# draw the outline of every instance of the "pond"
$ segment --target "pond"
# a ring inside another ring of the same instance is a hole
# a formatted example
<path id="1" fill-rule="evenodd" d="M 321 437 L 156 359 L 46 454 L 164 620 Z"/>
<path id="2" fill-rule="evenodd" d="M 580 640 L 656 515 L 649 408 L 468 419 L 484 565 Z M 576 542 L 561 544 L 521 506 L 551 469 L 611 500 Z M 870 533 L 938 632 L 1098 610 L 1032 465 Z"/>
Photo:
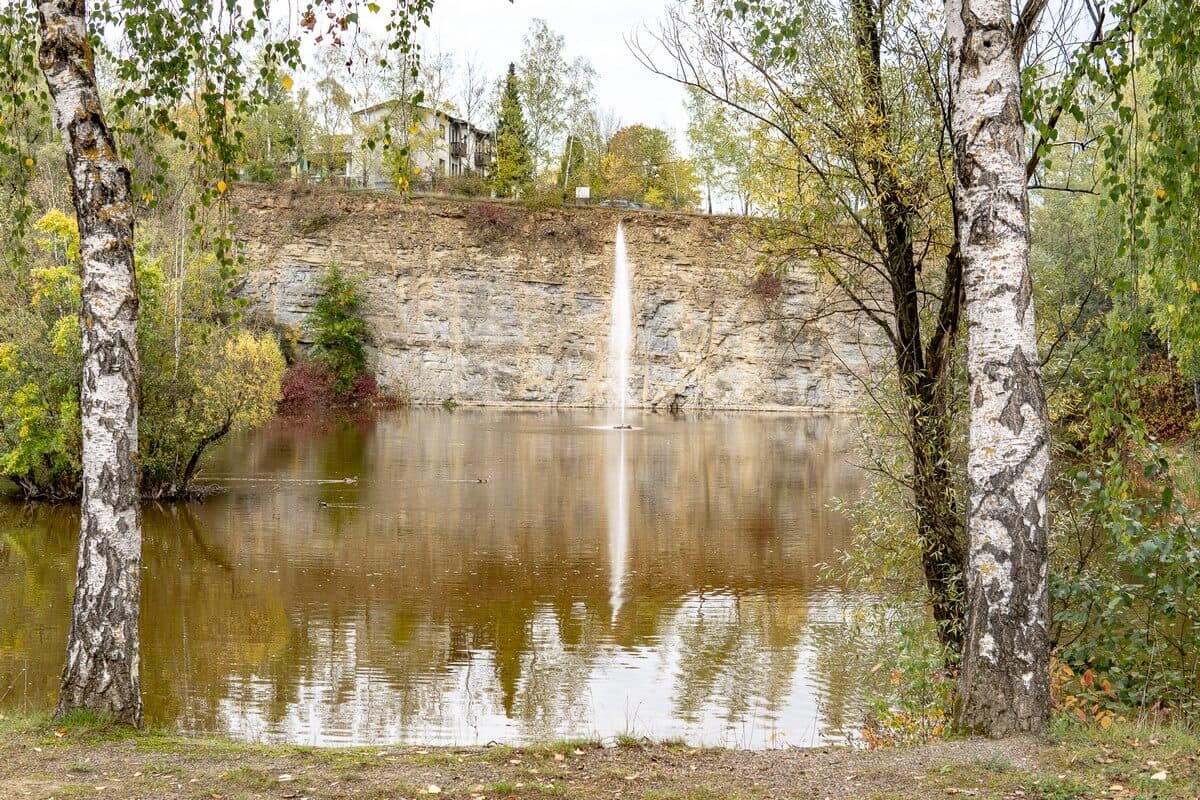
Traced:
<path id="1" fill-rule="evenodd" d="M 644 736 L 741 747 L 805 745 L 841 738 L 855 721 L 850 688 L 827 651 L 840 635 L 844 592 L 822 576 L 850 535 L 846 520 L 828 506 L 834 497 L 857 497 L 863 478 L 847 457 L 850 423 L 844 419 L 761 414 L 633 415 L 634 431 L 605 430 L 606 412 L 415 409 L 319 422 L 282 420 L 221 447 L 203 479 L 225 490 L 201 503 L 145 508 L 142 677 L 148 724 L 257 740 L 323 745 L 527 743 L 554 739 Z M 9 503 L 0 507 L 0 709 L 52 709 L 68 626 L 77 533 L 77 508 Z"/>

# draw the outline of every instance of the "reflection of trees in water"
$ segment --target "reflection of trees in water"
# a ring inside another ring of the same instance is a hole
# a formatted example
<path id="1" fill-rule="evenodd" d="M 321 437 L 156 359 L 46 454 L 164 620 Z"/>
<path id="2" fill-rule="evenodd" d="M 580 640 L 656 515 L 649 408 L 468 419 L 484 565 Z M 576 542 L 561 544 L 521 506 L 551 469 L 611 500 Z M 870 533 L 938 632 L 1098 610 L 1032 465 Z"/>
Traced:
<path id="1" fill-rule="evenodd" d="M 857 739 L 872 710 L 866 699 L 886 694 L 885 683 L 890 680 L 889 670 L 881 670 L 881 664 L 895 664 L 910 634 L 906 630 L 927 620 L 927 610 L 921 603 L 907 603 L 897 607 L 895 598 L 830 591 L 823 599 L 821 613 L 812 630 L 814 675 L 821 682 L 823 702 L 819 710 L 820 724 L 830 739 Z M 935 655 L 933 663 L 941 664 Z"/>
<path id="2" fill-rule="evenodd" d="M 830 496 L 853 494 L 858 478 L 847 470 L 824 422 L 745 417 L 662 420 L 628 440 L 630 534 L 623 609 L 611 619 L 604 470 L 606 433 L 581 430 L 543 416 L 457 411 L 382 416 L 373 424 L 332 425 L 316 432 L 286 427 L 225 448 L 213 475 L 277 476 L 296 480 L 243 485 L 197 506 L 146 510 L 142 678 L 153 723 L 300 735 L 315 725 L 376 739 L 456 724 L 465 731 L 499 717 L 518 720 L 529 734 L 578 730 L 590 716 L 589 680 L 619 652 L 676 652 L 679 672 L 671 678 L 675 714 L 685 720 L 715 713 L 731 723 L 780 710 L 792 686 L 818 561 L 831 561 L 845 539 L 845 523 L 826 508 Z M 7 564 L 0 569 L 0 671 L 22 656 L 36 660 L 42 694 L 52 698 L 66 635 L 77 523 L 73 508 L 5 523 Z M 353 485 L 303 482 L 358 475 Z M 358 506 L 344 509 L 321 507 L 320 501 Z"/>
<path id="3" fill-rule="evenodd" d="M 829 738 L 847 739 L 856 737 L 864 722 L 863 693 L 863 667 L 855 643 L 847 641 L 845 625 L 820 624 L 813 627 L 812 636 L 814 655 L 814 672 L 822 686 L 822 702 L 819 709 L 819 726 Z"/>
<path id="4" fill-rule="evenodd" d="M 5 697 L 0 707 L 42 709 L 53 708 L 64 656 L 72 596 L 75 556 L 79 527 L 78 511 L 66 506 L 38 504 L 0 506 L 0 551 L 3 555 L 0 571 L 0 694 Z"/>
<path id="5" fill-rule="evenodd" d="M 694 721 L 710 707 L 715 709 L 729 726 L 747 722 L 755 712 L 765 712 L 768 722 L 773 721 L 790 689 L 797 662 L 799 641 L 807 626 L 807 599 L 800 594 L 784 593 L 774 597 L 757 594 L 742 596 L 733 595 L 699 596 L 682 608 L 677 616 L 678 671 L 675 677 L 674 702 L 677 715 L 686 721 Z"/>
<path id="6" fill-rule="evenodd" d="M 218 709 L 226 691 L 221 677 L 243 663 L 281 664 L 287 662 L 289 649 L 295 647 L 283 597 L 264 580 L 249 579 L 228 538 L 212 535 L 193 505 L 145 508 L 144 513 L 143 571 L 142 678 L 149 714 L 154 723 L 176 723 L 192 729 L 213 729 L 219 719 Z M 286 690 L 288 678 L 280 673 L 279 687 Z"/>
<path id="7" fill-rule="evenodd" d="M 537 736 L 539 731 L 584 730 L 590 721 L 590 706 L 587 685 L 592 663 L 597 653 L 597 638 L 595 628 L 603 625 L 603 614 L 596 614 L 579 605 L 575 610 L 582 629 L 590 632 L 577 646 L 568 646 L 559 633 L 563 627 L 555 610 L 545 606 L 532 623 L 533 645 L 523 656 L 524 665 L 520 701 L 515 709 L 505 705 L 508 716 L 521 719 L 530 735 Z"/>

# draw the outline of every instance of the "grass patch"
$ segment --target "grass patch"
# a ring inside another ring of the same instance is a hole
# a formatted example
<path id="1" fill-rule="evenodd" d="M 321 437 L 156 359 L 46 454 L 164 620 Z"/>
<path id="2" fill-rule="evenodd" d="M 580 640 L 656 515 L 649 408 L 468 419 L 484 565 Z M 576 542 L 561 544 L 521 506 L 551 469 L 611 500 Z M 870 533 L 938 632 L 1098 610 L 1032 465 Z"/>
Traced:
<path id="1" fill-rule="evenodd" d="M 330 749 L 328 750 L 317 750 L 310 754 L 317 760 L 335 770 L 366 769 L 378 763 L 378 757 L 359 749 Z"/>
<path id="2" fill-rule="evenodd" d="M 0 730 L 10 736 L 24 735 L 38 738 L 40 746 L 55 745 L 76 742 L 92 743 L 121 741 L 144 735 L 144 733 L 129 725 L 118 722 L 109 714 L 87 709 L 74 710 L 57 719 L 48 713 L 8 716 L 0 720 Z"/>
<path id="3" fill-rule="evenodd" d="M 1145 725 L 1117 722 L 1106 729 L 1094 724 L 1083 724 L 1063 718 L 1055 721 L 1048 737 L 1054 745 L 1054 760 L 1061 773 L 1067 773 L 1068 785 L 1056 795 L 1049 789 L 1044 792 L 1047 800 L 1096 795 L 1116 784 L 1138 792 L 1142 795 L 1160 798 L 1200 798 L 1200 734 L 1184 725 Z M 1072 796 L 1068 790 L 1084 786 L 1082 794 Z"/>
<path id="4" fill-rule="evenodd" d="M 243 789 L 266 789 L 278 783 L 275 777 L 260 769 L 242 766 L 224 772 L 220 777 L 223 783 Z"/>
<path id="5" fill-rule="evenodd" d="M 158 777 L 180 777 L 183 773 L 182 769 L 178 766 L 158 759 L 146 763 L 143 771 L 147 776 Z"/>
<path id="6" fill-rule="evenodd" d="M 1002 773 L 1011 771 L 1013 766 L 1011 761 L 1007 756 L 1000 754 L 994 754 L 988 758 L 978 762 L 982 768 L 989 771 Z"/>
<path id="7" fill-rule="evenodd" d="M 560 754 L 565 756 L 572 755 L 578 750 L 586 751 L 601 748 L 599 740 L 579 739 L 567 739 L 531 746 L 527 751 L 533 753 L 540 752 L 548 754 Z"/>
<path id="8" fill-rule="evenodd" d="M 679 740 L 659 741 L 628 735 L 603 743 L 577 739 L 554 741 L 523 748 L 380 747 L 338 749 L 250 743 L 218 738 L 193 738 L 161 731 L 137 732 L 95 715 L 78 715 L 59 723 L 47 717 L 5 718 L 3 730 L 17 732 L 0 746 L 21 791 L 44 789 L 42 795 L 126 798 L 168 796 L 178 782 L 185 785 L 184 797 L 268 798 L 292 794 L 332 797 L 331 784 L 360 800 L 424 796 L 426 784 L 439 784 L 445 797 L 546 798 L 561 796 L 593 800 L 622 796 L 644 800 L 742 800 L 819 789 L 852 773 L 856 792 L 864 798 L 924 798 L 960 793 L 981 798 L 1024 797 L 1030 800 L 1077 800 L 1103 797 L 1200 798 L 1200 734 L 1181 726 L 1152 727 L 1118 723 L 1108 729 L 1058 720 L 1041 744 L 1023 740 L 1000 746 L 970 739 L 943 752 L 930 748 L 897 773 L 897 753 L 864 753 L 823 751 L 815 777 L 785 755 L 748 754 L 713 749 L 701 760 L 667 753 L 691 748 Z M 106 775 L 119 775 L 128 781 L 98 792 L 94 786 L 111 784 Z M 737 779 L 738 775 L 762 776 L 758 787 Z M 0 777 L 0 797 L 10 787 Z M 280 784 L 283 772 L 295 778 Z M 41 747 L 45 739 L 61 747 Z M 130 742 L 109 746 L 114 739 Z"/>
<path id="9" fill-rule="evenodd" d="M 520 751 L 510 746 L 504 745 L 497 745 L 488 749 L 486 752 L 485 760 L 492 763 L 504 763 L 518 756 Z"/>
<path id="10" fill-rule="evenodd" d="M 80 784 L 67 784 L 54 790 L 53 797 L 57 800 L 73 800 L 76 798 L 95 798 L 104 796 L 103 793 L 97 791 L 94 785 Z"/>
<path id="11" fill-rule="evenodd" d="M 516 782 L 504 780 L 495 782 L 486 787 L 484 794 L 490 797 L 504 798 L 511 797 L 526 797 L 531 795 L 544 796 L 562 796 L 566 794 L 566 787 L 558 784 L 550 785 L 538 782 Z"/>
<path id="12" fill-rule="evenodd" d="M 1038 800 L 1076 800 L 1090 796 L 1090 790 L 1088 786 L 1070 777 L 1048 777 L 1035 780 L 1031 786 L 1032 796 Z"/>
<path id="13" fill-rule="evenodd" d="M 405 783 L 400 783 L 383 788 L 374 788 L 360 793 L 356 792 L 354 796 L 363 800 L 397 800 L 397 798 L 413 798 L 425 796 L 424 790 L 417 786 Z"/>
<path id="14" fill-rule="evenodd" d="M 412 763 L 429 766 L 444 766 L 463 763 L 466 759 L 462 754 L 437 750 L 431 750 L 427 752 L 410 753 L 405 757 Z"/>

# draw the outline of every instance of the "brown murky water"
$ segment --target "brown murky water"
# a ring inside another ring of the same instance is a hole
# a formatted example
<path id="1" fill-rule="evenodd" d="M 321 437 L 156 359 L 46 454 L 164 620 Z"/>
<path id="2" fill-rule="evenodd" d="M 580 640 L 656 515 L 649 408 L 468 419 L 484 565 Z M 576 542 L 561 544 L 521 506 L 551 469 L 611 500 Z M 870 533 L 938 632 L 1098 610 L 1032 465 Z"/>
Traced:
<path id="1" fill-rule="evenodd" d="M 833 561 L 849 532 L 828 502 L 858 494 L 862 477 L 846 458 L 847 421 L 777 415 L 645 416 L 633 432 L 599 430 L 605 413 L 429 409 L 322 423 L 279 423 L 224 447 L 205 478 L 228 489 L 203 503 L 145 510 L 142 682 L 149 723 L 256 739 L 325 744 L 528 742 L 568 737 L 648 736 L 745 747 L 808 744 L 839 736 L 850 714 L 848 688 L 820 644 L 838 635 L 842 593 L 821 580 L 820 563 Z M 68 622 L 77 520 L 73 507 L 0 506 L 0 709 L 52 708 Z"/>

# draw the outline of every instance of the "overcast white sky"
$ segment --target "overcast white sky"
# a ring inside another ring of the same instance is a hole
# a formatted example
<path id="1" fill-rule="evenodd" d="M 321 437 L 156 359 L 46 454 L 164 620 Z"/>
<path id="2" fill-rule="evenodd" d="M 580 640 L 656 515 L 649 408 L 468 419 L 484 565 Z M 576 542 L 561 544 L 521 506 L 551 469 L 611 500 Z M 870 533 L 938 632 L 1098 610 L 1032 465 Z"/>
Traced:
<path id="1" fill-rule="evenodd" d="M 457 64 L 468 54 L 475 54 L 493 75 L 498 75 L 519 57 L 523 37 L 534 18 L 544 18 L 552 29 L 565 37 L 567 59 L 580 55 L 588 59 L 597 71 L 596 92 L 599 105 L 616 109 L 624 124 L 643 123 L 672 130 L 681 146 L 685 146 L 687 117 L 682 87 L 664 78 L 652 74 L 639 64 L 625 45 L 625 37 L 643 25 L 655 27 L 664 14 L 667 0 L 473 0 L 436 0 L 429 30 L 422 36 L 427 46 L 453 53 Z"/>

